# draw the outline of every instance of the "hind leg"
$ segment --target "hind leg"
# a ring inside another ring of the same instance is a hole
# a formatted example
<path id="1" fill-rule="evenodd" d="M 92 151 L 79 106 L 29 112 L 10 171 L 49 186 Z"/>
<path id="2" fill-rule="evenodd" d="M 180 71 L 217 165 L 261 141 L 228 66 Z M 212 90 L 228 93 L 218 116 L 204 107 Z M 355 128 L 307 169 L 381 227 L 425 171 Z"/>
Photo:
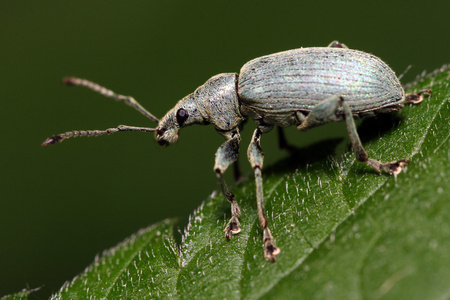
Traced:
<path id="1" fill-rule="evenodd" d="M 337 114 L 338 107 L 342 107 L 344 112 L 344 119 L 346 123 L 347 130 L 357 161 L 365 163 L 373 168 L 379 173 L 382 171 L 396 175 L 401 172 L 403 165 L 407 164 L 409 161 L 405 159 L 393 162 L 383 163 L 369 157 L 363 147 L 359 137 L 350 107 L 345 102 L 344 98 L 339 96 L 333 96 L 324 100 L 314 107 L 313 109 L 306 118 L 296 129 L 303 131 L 310 128 L 331 122 L 340 121 L 341 119 Z"/>

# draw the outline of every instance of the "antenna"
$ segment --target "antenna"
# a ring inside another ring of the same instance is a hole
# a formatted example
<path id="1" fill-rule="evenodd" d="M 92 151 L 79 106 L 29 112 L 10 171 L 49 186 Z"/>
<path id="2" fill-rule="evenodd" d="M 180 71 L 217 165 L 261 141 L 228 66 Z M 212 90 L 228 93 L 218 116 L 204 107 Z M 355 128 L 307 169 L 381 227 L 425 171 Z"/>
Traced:
<path id="1" fill-rule="evenodd" d="M 91 81 L 73 77 L 68 77 L 63 79 L 63 83 L 67 85 L 82 86 L 86 87 L 100 94 L 126 104 L 132 107 L 148 118 L 158 123 L 159 119 L 154 116 L 135 100 L 134 97 L 117 94 L 111 90 L 97 84 Z M 123 125 L 119 125 L 118 127 L 105 129 L 106 130 L 81 130 L 71 131 L 53 136 L 45 140 L 41 145 L 46 146 L 60 142 L 71 137 L 86 136 L 98 136 L 110 134 L 122 131 L 131 131 L 152 132 L 156 131 L 156 128 L 139 127 Z"/>
<path id="2" fill-rule="evenodd" d="M 83 86 L 92 90 L 105 96 L 113 99 L 120 102 L 124 102 L 128 105 L 134 108 L 148 118 L 152 120 L 157 123 L 159 122 L 159 119 L 154 116 L 138 103 L 134 98 L 130 96 L 126 96 L 117 94 L 111 90 L 97 84 L 89 80 L 72 77 L 67 77 L 62 80 L 64 84 L 72 86 Z"/>

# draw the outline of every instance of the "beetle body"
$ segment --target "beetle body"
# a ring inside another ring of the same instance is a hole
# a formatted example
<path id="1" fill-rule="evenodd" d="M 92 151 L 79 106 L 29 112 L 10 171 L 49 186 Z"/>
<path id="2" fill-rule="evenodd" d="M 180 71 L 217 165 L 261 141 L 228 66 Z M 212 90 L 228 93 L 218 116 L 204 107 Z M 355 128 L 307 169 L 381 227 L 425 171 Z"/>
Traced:
<path id="1" fill-rule="evenodd" d="M 287 51 L 261 57 L 248 62 L 242 67 L 239 78 L 238 90 L 241 101 L 244 106 L 264 119 L 264 122 L 284 127 L 295 125 L 301 125 L 292 112 L 300 111 L 306 116 L 317 104 L 325 99 L 335 95 L 341 95 L 350 107 L 354 115 L 370 114 L 388 107 L 397 107 L 404 99 L 404 91 L 399 81 L 392 70 L 380 59 L 370 54 L 360 51 L 343 48 L 321 47 L 323 48 L 304 48 Z M 341 108 L 338 112 L 343 119 L 343 112 Z"/>
<path id="2" fill-rule="evenodd" d="M 280 253 L 280 249 L 276 247 L 264 212 L 262 175 L 263 155 L 260 143 L 262 134 L 271 131 L 274 126 L 285 127 L 295 125 L 299 131 L 330 122 L 345 121 L 350 140 L 357 160 L 370 166 L 379 172 L 383 171 L 397 175 L 408 160 L 383 163 L 368 157 L 360 141 L 353 117 L 370 116 L 380 112 L 387 112 L 399 109 L 407 102 L 418 103 L 422 100 L 424 94 L 430 94 L 431 90 L 425 90 L 413 95 L 406 95 L 398 79 L 390 68 L 380 59 L 373 55 L 360 51 L 348 49 L 345 45 L 338 42 L 332 42 L 328 47 L 314 48 L 303 48 L 276 53 L 251 60 L 243 66 L 239 73 L 225 73 L 214 76 L 192 93 L 182 99 L 160 120 L 155 117 L 131 97 L 116 94 L 110 90 L 84 79 L 68 78 L 63 81 L 67 84 L 84 86 L 119 101 L 125 102 L 159 125 L 155 128 L 139 127 L 122 125 L 104 130 L 73 131 L 54 136 L 46 140 L 43 145 L 53 144 L 68 138 L 78 136 L 96 136 L 123 131 L 136 131 L 155 132 L 155 138 L 159 145 L 169 145 L 177 141 L 180 128 L 195 124 L 212 124 L 218 132 L 224 136 L 226 140 L 216 151 L 214 170 L 217 175 L 222 193 L 231 205 L 231 217 L 224 231 L 227 238 L 240 231 L 239 219 L 241 212 L 232 192 L 228 188 L 223 176 L 228 167 L 237 161 L 240 141 L 240 129 L 246 118 L 251 118 L 258 124 L 246 153 L 255 174 L 258 215 L 263 233 L 264 257 L 272 261 Z"/>
<path id="3" fill-rule="evenodd" d="M 405 99 L 405 93 L 398 79 L 389 66 L 376 56 L 360 51 L 346 48 L 326 47 L 316 47 L 314 48 L 303 48 L 276 53 L 254 59 L 244 65 L 239 73 L 225 73 L 214 76 L 192 94 L 187 96 L 175 106 L 173 112 L 161 122 L 163 128 L 174 128 L 173 124 L 166 124 L 165 120 L 172 120 L 177 110 L 186 106 L 186 102 L 191 101 L 196 103 L 202 117 L 201 123 L 212 123 L 219 131 L 228 131 L 238 126 L 248 116 L 265 123 L 282 127 L 297 126 L 303 122 L 295 115 L 300 113 L 305 117 L 321 101 L 335 95 L 343 96 L 355 117 L 371 116 L 377 113 L 395 110 L 401 107 Z M 160 144 L 170 144 L 177 140 L 177 135 L 163 130 L 166 135 L 156 135 Z M 339 108 L 337 112 L 339 121 L 344 119 L 343 109 Z"/>

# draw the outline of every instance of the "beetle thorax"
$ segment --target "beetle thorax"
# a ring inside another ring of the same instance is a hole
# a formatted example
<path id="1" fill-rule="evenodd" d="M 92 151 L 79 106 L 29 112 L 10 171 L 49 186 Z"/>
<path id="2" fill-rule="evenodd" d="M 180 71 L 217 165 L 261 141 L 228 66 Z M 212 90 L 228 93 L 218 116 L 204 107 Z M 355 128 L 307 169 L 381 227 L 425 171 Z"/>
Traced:
<path id="1" fill-rule="evenodd" d="M 239 108 L 240 106 L 236 88 L 236 84 L 238 76 L 236 73 L 222 73 L 211 78 L 194 92 L 194 98 L 201 114 L 208 122 L 212 124 L 218 129 L 224 131 L 230 130 L 238 126 L 244 119 Z"/>

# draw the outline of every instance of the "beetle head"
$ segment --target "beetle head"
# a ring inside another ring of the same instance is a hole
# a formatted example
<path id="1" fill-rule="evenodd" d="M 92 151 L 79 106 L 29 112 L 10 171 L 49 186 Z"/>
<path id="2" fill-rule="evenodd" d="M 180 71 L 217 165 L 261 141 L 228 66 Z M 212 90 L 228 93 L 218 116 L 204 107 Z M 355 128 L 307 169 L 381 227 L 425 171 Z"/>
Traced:
<path id="1" fill-rule="evenodd" d="M 241 124 L 244 119 L 239 110 L 239 102 L 236 87 L 237 74 L 233 73 L 224 73 L 212 77 L 192 93 L 181 100 L 160 120 L 156 129 L 155 138 L 159 145 L 169 145 L 177 141 L 179 128 L 194 124 L 213 124 L 219 132 L 224 132 L 229 131 Z"/>
<path id="2" fill-rule="evenodd" d="M 159 145 L 165 145 L 167 146 L 177 141 L 178 139 L 178 133 L 181 128 L 194 124 L 208 124 L 208 122 L 202 117 L 195 101 L 194 100 L 194 95 L 190 94 L 181 100 L 159 121 L 155 134 L 155 138 Z"/>

